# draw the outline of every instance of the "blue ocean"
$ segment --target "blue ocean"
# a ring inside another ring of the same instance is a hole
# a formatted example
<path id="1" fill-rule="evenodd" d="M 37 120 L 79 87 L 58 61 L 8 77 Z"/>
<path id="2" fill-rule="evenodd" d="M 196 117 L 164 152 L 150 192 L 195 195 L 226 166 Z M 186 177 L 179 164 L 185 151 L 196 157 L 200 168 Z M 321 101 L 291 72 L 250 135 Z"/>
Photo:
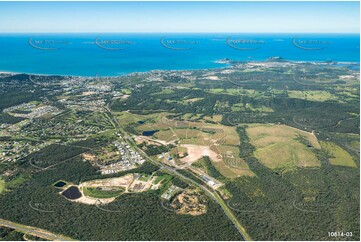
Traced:
<path id="1" fill-rule="evenodd" d="M 92 34 L 0 34 L 0 72 L 16 72 L 34 74 L 43 74 L 89 76 L 111 76 L 124 75 L 134 72 L 143 72 L 153 70 L 191 70 L 223 67 L 228 65 L 217 61 L 225 58 L 242 61 L 260 61 L 277 56 L 293 61 L 313 61 L 360 62 L 360 39 L 359 34 L 227 34 L 110 34 Z"/>

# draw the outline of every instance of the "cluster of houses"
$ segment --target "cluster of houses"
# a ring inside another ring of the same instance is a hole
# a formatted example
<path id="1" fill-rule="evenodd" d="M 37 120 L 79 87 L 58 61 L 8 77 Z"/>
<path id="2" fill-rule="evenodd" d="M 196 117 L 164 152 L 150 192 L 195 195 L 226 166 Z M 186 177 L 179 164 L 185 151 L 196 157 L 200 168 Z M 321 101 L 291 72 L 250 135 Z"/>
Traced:
<path id="1" fill-rule="evenodd" d="M 121 157 L 120 160 L 114 163 L 104 166 L 101 167 L 101 173 L 104 174 L 111 174 L 119 172 L 119 171 L 128 170 L 132 169 L 136 167 L 136 164 L 140 165 L 144 163 L 146 160 L 142 157 L 135 151 L 126 143 L 123 141 L 118 141 L 114 142 L 115 147 L 117 148 L 119 152 Z"/>

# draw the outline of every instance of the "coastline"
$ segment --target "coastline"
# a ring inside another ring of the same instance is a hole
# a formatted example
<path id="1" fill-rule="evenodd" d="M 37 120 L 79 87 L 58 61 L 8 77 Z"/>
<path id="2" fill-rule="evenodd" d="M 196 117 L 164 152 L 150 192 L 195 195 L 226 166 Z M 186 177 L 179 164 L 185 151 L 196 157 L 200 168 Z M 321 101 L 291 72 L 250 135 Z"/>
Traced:
<path id="1" fill-rule="evenodd" d="M 93 75 L 87 76 L 89 75 L 80 75 L 62 74 L 58 74 L 52 73 L 54 74 L 33 73 L 25 72 L 0 70 L 0 74 L 6 74 L 15 75 L 20 74 L 40 76 L 54 76 L 67 77 L 90 78 L 97 77 L 104 78 L 108 78 L 123 77 L 135 75 L 141 73 L 146 74 L 144 73 L 149 73 L 159 71 L 181 72 L 182 71 L 210 71 L 220 69 L 228 69 L 240 64 L 255 63 L 275 62 L 282 63 L 307 64 L 308 63 L 318 65 L 330 65 L 335 66 L 339 65 L 340 66 L 344 65 L 353 66 L 357 66 L 360 68 L 360 62 L 348 61 L 314 61 L 292 60 L 286 60 L 281 57 L 270 57 L 264 60 L 236 60 L 225 58 L 212 61 L 215 63 L 222 64 L 227 66 L 209 68 L 183 69 L 154 69 L 146 71 L 139 71 L 122 74 L 116 75 L 103 76 Z M 279 58 L 283 60 L 283 61 L 272 60 L 272 58 Z"/>
<path id="2" fill-rule="evenodd" d="M 19 72 L 14 72 L 4 71 L 0 71 L 0 74 L 22 74 Z"/>

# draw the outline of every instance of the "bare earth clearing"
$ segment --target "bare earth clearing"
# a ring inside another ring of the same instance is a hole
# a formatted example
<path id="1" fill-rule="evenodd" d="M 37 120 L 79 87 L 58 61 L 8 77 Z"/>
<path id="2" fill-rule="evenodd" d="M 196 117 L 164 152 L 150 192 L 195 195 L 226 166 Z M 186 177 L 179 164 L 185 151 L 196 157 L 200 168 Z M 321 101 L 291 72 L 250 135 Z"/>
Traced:
<path id="1" fill-rule="evenodd" d="M 209 146 L 194 145 L 186 144 L 182 144 L 181 147 L 185 147 L 187 150 L 188 156 L 185 157 L 180 160 L 187 163 L 192 162 L 194 162 L 198 160 L 204 156 L 208 156 L 214 161 L 221 161 L 220 157 L 213 151 L 211 150 Z"/>

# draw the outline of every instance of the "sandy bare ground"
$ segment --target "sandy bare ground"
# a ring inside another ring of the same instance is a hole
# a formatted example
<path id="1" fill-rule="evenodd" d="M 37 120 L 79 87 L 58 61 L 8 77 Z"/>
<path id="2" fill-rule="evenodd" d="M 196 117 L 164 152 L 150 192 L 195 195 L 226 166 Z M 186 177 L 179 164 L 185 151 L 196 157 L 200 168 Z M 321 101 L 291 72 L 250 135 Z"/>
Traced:
<path id="1" fill-rule="evenodd" d="M 225 70 L 224 70 L 219 73 L 223 74 L 230 74 L 235 72 L 235 70 L 229 69 Z"/>
<path id="2" fill-rule="evenodd" d="M 172 205 L 173 208 L 177 209 L 177 214 L 188 214 L 194 216 L 196 216 L 204 214 L 207 212 L 207 208 L 204 199 L 200 199 L 197 195 L 197 192 L 193 190 L 185 190 L 185 191 L 178 195 L 175 199 Z M 177 202 L 181 205 L 177 207 L 175 204 L 175 202 Z"/>
<path id="3" fill-rule="evenodd" d="M 19 74 L 21 73 L 13 72 L 0 71 L 0 74 Z"/>
<path id="4" fill-rule="evenodd" d="M 340 75 L 339 78 L 342 79 L 352 79 L 356 77 L 352 75 L 351 75 Z"/>
<path id="5" fill-rule="evenodd" d="M 95 180 L 91 181 L 87 181 L 80 184 L 79 187 L 105 187 L 109 186 L 114 187 L 118 186 L 126 188 L 132 183 L 134 178 L 133 174 L 127 174 L 127 175 L 120 177 L 111 178 Z"/>
<path id="6" fill-rule="evenodd" d="M 147 142 L 155 142 L 159 144 L 157 145 L 165 145 L 165 146 L 169 144 L 171 144 L 178 140 L 178 138 L 172 139 L 174 140 L 166 141 L 159 139 L 153 139 L 149 137 L 145 136 L 137 136 L 145 140 L 147 140 Z"/>
<path id="7" fill-rule="evenodd" d="M 220 161 L 220 159 L 218 158 L 216 153 L 210 149 L 210 146 L 195 145 L 187 144 L 182 144 L 181 147 L 185 147 L 187 150 L 188 156 L 181 159 L 179 159 L 183 162 L 189 163 L 190 162 L 194 162 L 198 160 L 204 156 L 209 156 L 212 160 L 216 161 Z"/>
<path id="8" fill-rule="evenodd" d="M 94 94 L 96 94 L 96 92 L 92 91 L 86 91 L 88 92 L 84 92 L 83 91 L 82 96 L 88 96 Z"/>
<path id="9" fill-rule="evenodd" d="M 149 181 L 142 181 L 138 179 L 134 180 L 134 182 L 130 185 L 128 190 L 132 192 L 143 192 L 148 190 L 152 188 L 156 188 L 158 186 L 153 186 L 153 183 L 157 177 L 155 176 L 152 177 L 147 180 Z"/>
<path id="10" fill-rule="evenodd" d="M 86 160 L 91 161 L 95 161 L 96 160 L 96 156 L 92 154 L 87 153 L 83 153 L 82 155 L 81 153 L 82 158 L 84 158 Z"/>
<path id="11" fill-rule="evenodd" d="M 219 80 L 221 79 L 217 76 L 208 76 L 206 77 L 210 80 Z"/>
<path id="12" fill-rule="evenodd" d="M 129 95 L 123 95 L 119 97 L 122 99 L 127 99 L 131 96 Z"/>
<path id="13" fill-rule="evenodd" d="M 103 204 L 107 204 L 113 202 L 115 199 L 115 197 L 111 198 L 95 198 L 89 197 L 84 195 L 83 189 L 86 187 L 120 187 L 125 188 L 127 193 L 128 188 L 132 183 L 134 179 L 134 178 L 133 174 L 128 174 L 124 176 L 112 178 L 89 181 L 84 182 L 78 185 L 78 187 L 82 195 L 81 197 L 75 200 L 70 200 L 72 201 L 90 205 L 95 205 L 100 203 Z"/>
<path id="14" fill-rule="evenodd" d="M 74 200 L 73 201 L 81 203 L 91 205 L 100 204 L 107 204 L 113 202 L 115 199 L 115 197 L 111 198 L 93 198 L 85 196 L 82 191 L 80 192 L 84 195 L 78 199 Z"/>
<path id="15" fill-rule="evenodd" d="M 162 140 L 153 139 L 146 136 L 135 136 L 135 138 L 134 138 L 136 142 L 141 143 L 146 142 L 148 144 L 153 144 L 158 146 L 162 145 L 160 144 L 166 145 L 166 142 Z"/>
<path id="16" fill-rule="evenodd" d="M 84 186 L 82 184 L 78 186 L 76 185 L 72 185 L 70 186 L 74 186 L 78 187 L 79 190 L 82 195 L 80 198 L 72 200 L 66 198 L 68 201 L 80 203 L 90 205 L 103 204 L 107 204 L 114 201 L 115 199 L 115 197 L 111 198 L 94 198 L 86 196 L 85 195 L 83 191 Z M 58 193 L 60 194 L 64 191 L 62 191 Z"/>
<path id="17" fill-rule="evenodd" d="M 158 189 L 160 184 L 153 184 L 157 177 L 158 176 L 154 176 L 148 179 L 148 181 L 142 181 L 138 179 L 134 179 L 134 174 L 127 174 L 127 175 L 120 177 L 87 181 L 82 183 L 77 186 L 79 189 L 82 195 L 80 198 L 73 200 L 69 200 L 69 201 L 92 205 L 107 204 L 113 202 L 117 197 L 109 198 L 94 198 L 86 196 L 82 190 L 86 187 L 121 187 L 126 189 L 123 193 L 136 192 L 142 192 L 146 191 L 150 189 Z M 71 186 L 76 186 L 75 184 Z"/>

